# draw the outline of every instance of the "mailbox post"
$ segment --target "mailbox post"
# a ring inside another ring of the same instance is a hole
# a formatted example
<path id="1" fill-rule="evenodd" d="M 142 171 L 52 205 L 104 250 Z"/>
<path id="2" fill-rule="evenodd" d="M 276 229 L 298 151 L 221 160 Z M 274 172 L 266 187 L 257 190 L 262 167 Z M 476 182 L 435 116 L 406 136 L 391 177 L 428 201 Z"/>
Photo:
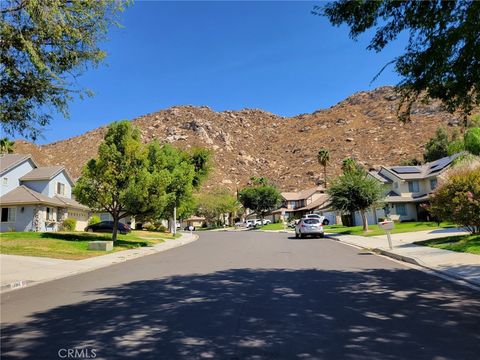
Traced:
<path id="1" fill-rule="evenodd" d="M 390 231 L 391 230 L 394 228 L 394 222 L 389 220 L 388 220 L 378 223 L 379 227 L 385 231 L 387 236 L 389 247 L 390 251 L 393 248 L 392 243 Z"/>

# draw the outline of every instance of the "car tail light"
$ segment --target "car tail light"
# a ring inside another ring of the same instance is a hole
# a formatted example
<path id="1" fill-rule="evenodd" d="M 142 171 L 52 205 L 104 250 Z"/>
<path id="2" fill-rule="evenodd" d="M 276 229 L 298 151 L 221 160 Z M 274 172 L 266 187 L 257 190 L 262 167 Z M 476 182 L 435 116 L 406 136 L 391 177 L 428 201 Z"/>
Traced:
<path id="1" fill-rule="evenodd" d="M 305 227 L 305 225 L 303 224 L 301 224 L 301 227 Z"/>

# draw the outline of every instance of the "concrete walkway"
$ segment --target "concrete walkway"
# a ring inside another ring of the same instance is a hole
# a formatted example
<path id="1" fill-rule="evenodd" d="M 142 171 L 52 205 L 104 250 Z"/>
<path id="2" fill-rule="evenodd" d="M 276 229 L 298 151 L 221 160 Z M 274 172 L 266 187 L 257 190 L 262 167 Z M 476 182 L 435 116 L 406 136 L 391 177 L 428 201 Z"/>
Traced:
<path id="1" fill-rule="evenodd" d="M 66 260 L 49 258 L 0 254 L 0 293 L 31 285 L 49 281 L 94 270 L 100 268 L 134 259 L 140 257 L 157 253 L 190 243 L 198 239 L 198 236 L 190 233 L 183 233 L 181 238 L 169 240 L 164 242 L 150 247 L 145 247 L 117 252 L 104 255 L 81 260 Z"/>
<path id="2" fill-rule="evenodd" d="M 464 235 L 468 233 L 457 229 L 437 229 L 437 230 L 413 232 L 409 233 L 392 234 L 393 250 L 389 249 L 386 235 L 368 237 L 352 235 L 336 234 L 330 234 L 330 236 L 340 241 L 363 248 L 377 251 L 384 255 L 400 260 L 419 265 L 444 274 L 448 276 L 463 280 L 472 284 L 480 286 L 480 255 L 457 252 L 416 245 L 412 243 L 419 241 L 458 235 Z"/>

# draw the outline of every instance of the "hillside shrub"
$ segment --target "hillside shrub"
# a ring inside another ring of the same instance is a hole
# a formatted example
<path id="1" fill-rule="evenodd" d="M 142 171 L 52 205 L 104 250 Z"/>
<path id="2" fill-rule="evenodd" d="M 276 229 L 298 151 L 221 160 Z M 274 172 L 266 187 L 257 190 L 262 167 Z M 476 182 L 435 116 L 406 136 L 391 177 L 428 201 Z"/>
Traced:
<path id="1" fill-rule="evenodd" d="M 77 222 L 77 220 L 73 218 L 66 218 L 62 223 L 62 229 L 65 231 L 75 231 Z"/>
<path id="2" fill-rule="evenodd" d="M 465 134 L 465 149 L 472 154 L 476 155 L 480 155 L 480 127 L 476 127 L 468 130 Z"/>
<path id="3" fill-rule="evenodd" d="M 162 225 L 158 225 L 157 228 L 158 231 L 161 232 L 167 232 L 168 230 L 166 226 Z"/>

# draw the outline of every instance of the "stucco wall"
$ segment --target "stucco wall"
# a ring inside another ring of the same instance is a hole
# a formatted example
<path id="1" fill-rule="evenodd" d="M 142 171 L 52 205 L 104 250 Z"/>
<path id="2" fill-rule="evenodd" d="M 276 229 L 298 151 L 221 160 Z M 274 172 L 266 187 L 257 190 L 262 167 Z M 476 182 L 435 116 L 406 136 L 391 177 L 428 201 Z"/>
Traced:
<path id="1" fill-rule="evenodd" d="M 15 222 L 4 222 L 0 223 L 0 231 L 5 232 L 14 230 L 15 231 L 32 231 L 33 212 L 34 206 L 19 206 L 17 207 L 10 207 L 16 209 L 16 215 Z"/>
<path id="2" fill-rule="evenodd" d="M 29 172 L 34 168 L 33 163 L 29 160 L 28 160 L 14 168 L 3 174 L 0 179 L 0 196 L 3 195 L 12 190 L 20 185 L 19 178 L 23 176 Z M 7 178 L 7 183 L 5 186 L 3 183 L 3 178 Z"/>
<path id="3" fill-rule="evenodd" d="M 66 176 L 64 172 L 65 171 L 62 171 L 53 178 L 51 179 L 49 183 L 48 196 L 52 197 L 56 195 L 56 191 L 57 183 L 59 182 L 64 184 L 65 186 L 65 192 L 62 196 L 67 198 L 71 198 L 71 195 L 72 185 Z"/>

